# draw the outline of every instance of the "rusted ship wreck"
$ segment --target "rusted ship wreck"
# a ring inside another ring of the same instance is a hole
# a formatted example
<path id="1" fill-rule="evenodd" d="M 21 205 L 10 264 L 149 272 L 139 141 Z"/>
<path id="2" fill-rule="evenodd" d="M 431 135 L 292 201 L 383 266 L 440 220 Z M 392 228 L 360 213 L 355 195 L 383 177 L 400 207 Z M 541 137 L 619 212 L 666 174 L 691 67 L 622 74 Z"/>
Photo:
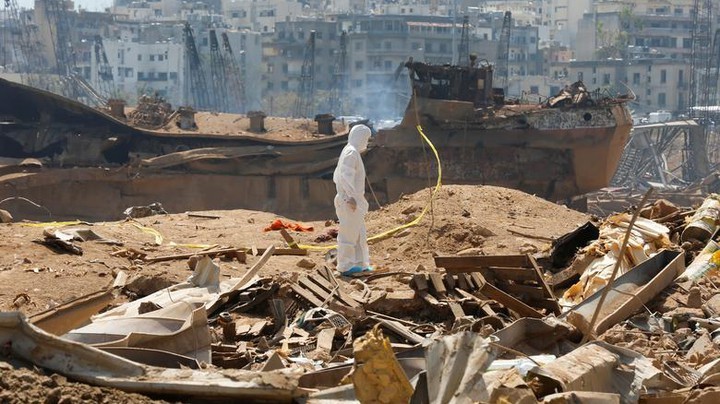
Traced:
<path id="1" fill-rule="evenodd" d="M 146 102 L 130 113 L 120 103 L 103 112 L 45 91 L 0 79 L 0 189 L 0 199 L 22 197 L 52 208 L 53 218 L 117 219 L 126 207 L 160 201 L 168 211 L 243 208 L 270 211 L 301 219 L 332 216 L 332 173 L 340 151 L 346 142 L 347 128 L 320 117 L 318 130 L 310 120 L 300 121 L 296 128 L 285 118 L 266 118 L 259 112 L 248 117 L 224 114 L 198 113 L 182 108 L 176 111 L 162 103 L 149 104 L 156 109 L 151 115 Z M 491 184 L 520 189 L 555 201 L 607 186 L 616 168 L 633 123 L 623 97 L 607 98 L 589 92 L 578 82 L 543 103 L 529 105 L 507 102 L 493 84 L 491 66 L 474 67 L 436 66 L 411 61 L 407 63 L 414 95 L 399 126 L 378 132 L 365 156 L 368 177 L 381 204 L 394 201 L 402 194 L 414 192 L 434 182 L 435 162 L 415 129 L 419 122 L 440 153 L 444 183 Z M 47 212 L 27 203 L 10 201 L 12 211 L 23 217 L 47 218 Z M 157 123 L 145 115 L 157 117 L 158 110 L 164 111 Z"/>

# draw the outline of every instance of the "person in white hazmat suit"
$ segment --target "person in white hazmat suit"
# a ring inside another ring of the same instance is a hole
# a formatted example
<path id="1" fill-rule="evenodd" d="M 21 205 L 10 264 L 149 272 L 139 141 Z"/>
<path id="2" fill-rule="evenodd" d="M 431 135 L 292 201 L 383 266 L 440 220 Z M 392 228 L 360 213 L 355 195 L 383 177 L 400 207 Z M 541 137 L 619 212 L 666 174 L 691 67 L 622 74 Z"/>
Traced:
<path id="1" fill-rule="evenodd" d="M 351 275 L 357 273 L 371 271 L 365 221 L 365 216 L 368 211 L 369 205 L 364 196 L 366 176 L 364 165 L 360 153 L 366 149 L 372 132 L 367 126 L 360 124 L 354 126 L 350 131 L 347 145 L 343 148 L 336 168 L 333 177 L 337 192 L 334 203 L 339 223 L 337 255 L 337 269 L 344 275 Z"/>

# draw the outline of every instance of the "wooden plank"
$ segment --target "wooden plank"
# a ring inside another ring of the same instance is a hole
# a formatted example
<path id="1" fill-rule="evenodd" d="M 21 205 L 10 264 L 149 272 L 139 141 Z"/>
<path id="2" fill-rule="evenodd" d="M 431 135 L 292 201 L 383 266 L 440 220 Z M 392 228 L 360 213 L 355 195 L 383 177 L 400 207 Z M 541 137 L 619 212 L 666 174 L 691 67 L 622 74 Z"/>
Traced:
<path id="1" fill-rule="evenodd" d="M 506 280 L 523 281 L 537 281 L 537 275 L 533 268 L 526 268 L 504 267 L 490 267 L 486 270 L 492 273 L 497 278 Z"/>
<path id="2" fill-rule="evenodd" d="M 240 289 L 248 283 L 266 263 L 274 253 L 274 247 L 270 245 L 265 251 L 258 261 L 256 261 L 253 265 L 228 292 Z"/>
<path id="3" fill-rule="evenodd" d="M 318 307 L 322 307 L 323 303 L 309 291 L 305 290 L 304 288 L 294 283 L 290 285 L 293 291 L 300 297 L 305 300 L 313 306 Z"/>
<path id="4" fill-rule="evenodd" d="M 547 298 L 545 292 L 542 288 L 538 286 L 534 286 L 518 284 L 498 284 L 497 287 L 507 293 L 517 296 L 526 296 L 528 301 L 534 299 L 539 300 Z"/>
<path id="5" fill-rule="evenodd" d="M 416 290 L 421 291 L 427 291 L 429 288 L 427 278 L 425 274 L 414 274 L 412 280 L 416 286 Z"/>
<path id="6" fill-rule="evenodd" d="M 449 306 L 452 313 L 455 318 L 456 319 L 460 319 L 465 317 L 465 314 L 460 305 L 456 302 L 449 302 Z"/>
<path id="7" fill-rule="evenodd" d="M 493 285 L 489 283 L 485 283 L 485 284 L 481 291 L 485 295 L 501 304 L 507 308 L 514 311 L 523 317 L 543 318 L 542 314 L 541 314 L 531 307 L 512 296 L 497 288 Z"/>
<path id="8" fill-rule="evenodd" d="M 344 292 L 342 288 L 332 276 L 333 275 L 330 269 L 323 266 L 322 268 L 318 268 L 316 272 L 317 272 L 318 276 L 310 276 L 310 279 L 324 288 L 330 291 L 337 287 L 336 293 L 339 298 L 351 307 L 359 307 L 361 304 L 356 300 L 348 294 Z M 324 273 L 325 273 L 332 278 L 328 279 Z"/>
<path id="9" fill-rule="evenodd" d="M 334 297 L 340 302 L 350 307 L 360 307 L 361 305 L 354 299 L 343 292 L 339 286 L 334 293 Z M 317 285 L 324 290 L 329 294 L 336 288 L 332 285 L 323 277 L 319 276 L 308 276 L 308 279 Z"/>
<path id="10" fill-rule="evenodd" d="M 476 301 L 479 306 L 487 316 L 496 316 L 497 314 L 490 306 L 488 301 L 483 300 L 461 289 L 457 288 L 455 290 L 462 296 Z"/>
<path id="11" fill-rule="evenodd" d="M 458 288 L 464 290 L 470 290 L 470 285 L 469 287 L 466 277 L 465 279 L 465 274 L 458 274 L 457 277 L 457 284 L 456 288 Z"/>
<path id="12" fill-rule="evenodd" d="M 455 288 L 456 282 L 452 274 L 445 274 L 444 279 L 447 286 L 447 290 L 452 290 Z"/>
<path id="13" fill-rule="evenodd" d="M 335 297 L 331 298 L 330 293 L 324 290 L 320 287 L 311 281 L 305 276 L 302 276 L 298 281 L 299 284 L 307 290 L 311 291 L 313 293 L 318 297 L 320 301 L 327 302 L 331 301 Z"/>
<path id="14" fill-rule="evenodd" d="M 481 274 L 477 273 L 473 273 L 469 275 L 474 284 L 476 289 L 482 290 L 484 286 L 487 282 L 486 281 L 482 276 Z"/>
<path id="15" fill-rule="evenodd" d="M 298 248 L 276 248 L 274 255 L 279 255 L 288 256 L 286 255 L 295 256 L 307 256 L 307 250 Z M 266 249 L 257 249 L 258 253 L 262 254 L 267 250 Z"/>
<path id="16" fill-rule="evenodd" d="M 406 327 L 396 321 L 383 319 L 378 319 L 380 324 L 384 327 L 389 330 L 408 341 L 415 344 L 419 344 L 423 342 L 424 338 L 421 336 L 411 331 Z"/>
<path id="17" fill-rule="evenodd" d="M 557 301 L 557 300 L 552 291 L 547 284 L 544 279 L 544 277 L 541 269 L 534 257 L 528 253 L 528 259 L 532 266 L 538 277 L 538 282 L 541 286 L 545 292 L 547 297 L 553 300 Z"/>
<path id="18" fill-rule="evenodd" d="M 462 273 L 464 274 L 458 274 L 459 277 L 462 276 L 467 284 L 468 286 L 468 291 L 473 291 L 478 289 L 477 285 L 476 287 L 470 275 L 466 273 Z"/>
<path id="19" fill-rule="evenodd" d="M 298 245 L 292 236 L 288 233 L 286 229 L 281 229 L 279 232 L 290 248 L 297 249 L 299 248 Z"/>
<path id="20" fill-rule="evenodd" d="M 431 273 L 433 274 L 429 274 L 430 280 L 437 294 L 441 296 L 445 296 L 447 292 L 447 291 L 443 282 L 442 277 L 439 273 Z"/>
<path id="21" fill-rule="evenodd" d="M 153 257 L 149 257 L 143 258 L 143 261 L 150 263 L 169 261 L 174 260 L 187 259 L 193 256 L 197 256 L 212 255 L 212 256 L 229 254 L 235 254 L 239 252 L 244 254 L 245 252 L 243 248 L 225 248 L 227 249 L 222 249 L 203 251 L 199 251 L 163 256 Z"/>
<path id="22" fill-rule="evenodd" d="M 525 267 L 530 265 L 526 255 L 497 255 L 495 256 L 441 256 L 435 257 L 435 263 L 437 267 L 448 269 L 466 269 L 479 268 L 493 266 L 516 267 Z"/>

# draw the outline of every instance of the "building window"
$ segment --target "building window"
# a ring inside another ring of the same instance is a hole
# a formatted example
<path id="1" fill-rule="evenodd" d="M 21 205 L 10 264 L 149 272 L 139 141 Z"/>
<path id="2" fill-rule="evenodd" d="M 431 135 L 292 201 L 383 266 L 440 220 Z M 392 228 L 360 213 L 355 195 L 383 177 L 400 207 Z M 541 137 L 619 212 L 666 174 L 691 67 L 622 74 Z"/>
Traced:
<path id="1" fill-rule="evenodd" d="M 281 84 L 281 89 L 284 90 L 288 90 L 288 82 L 286 81 L 282 81 Z"/>
<path id="2" fill-rule="evenodd" d="M 419 50 L 420 48 L 420 43 L 418 42 L 413 42 L 411 45 L 411 49 L 414 50 Z"/>
<path id="3" fill-rule="evenodd" d="M 661 107 L 665 107 L 666 105 L 666 94 L 664 93 L 658 93 L 658 106 Z"/>
<path id="4" fill-rule="evenodd" d="M 150 56 L 149 54 L 149 60 L 151 61 L 155 61 L 155 55 L 151 54 Z"/>
<path id="5" fill-rule="evenodd" d="M 142 55 L 140 54 L 137 55 L 137 60 L 140 61 L 142 61 Z"/>
<path id="6" fill-rule="evenodd" d="M 684 83 L 684 70 L 679 70 L 678 73 L 678 85 L 683 85 Z"/>
<path id="7" fill-rule="evenodd" d="M 359 88 L 362 87 L 363 81 L 360 79 L 358 79 L 353 81 L 353 84 L 355 88 Z"/>
<path id="8" fill-rule="evenodd" d="M 660 82 L 661 84 L 665 84 L 667 80 L 667 73 L 665 69 L 662 69 L 660 72 Z"/>
<path id="9" fill-rule="evenodd" d="M 388 60 L 387 60 L 384 62 L 385 70 L 392 70 L 392 61 Z"/>
<path id="10" fill-rule="evenodd" d="M 640 73 L 633 73 L 633 77 L 632 81 L 633 85 L 639 85 L 640 83 Z"/>
<path id="11" fill-rule="evenodd" d="M 604 74 L 603 75 L 603 85 L 609 85 L 610 83 L 610 76 L 612 76 L 608 73 Z"/>
<path id="12" fill-rule="evenodd" d="M 170 79 L 173 80 L 177 80 L 177 72 L 170 72 L 169 75 Z"/>
<path id="13" fill-rule="evenodd" d="M 581 71 L 577 73 L 577 78 L 578 76 L 577 80 L 579 81 L 583 81 L 584 77 L 584 73 Z"/>
<path id="14" fill-rule="evenodd" d="M 288 72 L 288 64 L 286 63 L 285 62 L 282 66 L 282 70 L 283 74 L 287 74 Z"/>
<path id="15" fill-rule="evenodd" d="M 143 81 L 144 79 L 144 72 L 138 72 L 137 75 L 137 80 L 139 81 Z"/>
<path id="16" fill-rule="evenodd" d="M 362 70 L 363 68 L 363 61 L 355 61 L 355 69 L 358 70 Z"/>
<path id="17" fill-rule="evenodd" d="M 274 65 L 272 64 L 268 64 L 267 67 L 267 73 L 272 74 L 274 71 Z"/>
<path id="18" fill-rule="evenodd" d="M 158 54 L 158 61 L 163 61 L 164 59 L 164 55 L 160 54 L 159 56 Z"/>
<path id="19" fill-rule="evenodd" d="M 272 82 L 267 82 L 267 90 L 273 90 L 274 88 L 274 83 Z"/>
<path id="20" fill-rule="evenodd" d="M 530 93 L 533 94 L 539 94 L 539 87 L 537 86 L 530 86 Z"/>
<path id="21" fill-rule="evenodd" d="M 168 77 L 168 73 L 164 72 L 160 72 L 159 74 L 158 72 L 158 79 L 161 81 L 167 81 Z"/>
<path id="22" fill-rule="evenodd" d="M 392 43 L 389 41 L 385 41 L 384 46 L 385 49 L 388 50 L 392 49 Z"/>
<path id="23" fill-rule="evenodd" d="M 447 44 L 445 43 L 440 43 L 439 46 L 439 52 L 442 53 L 446 53 L 448 52 L 447 48 Z"/>

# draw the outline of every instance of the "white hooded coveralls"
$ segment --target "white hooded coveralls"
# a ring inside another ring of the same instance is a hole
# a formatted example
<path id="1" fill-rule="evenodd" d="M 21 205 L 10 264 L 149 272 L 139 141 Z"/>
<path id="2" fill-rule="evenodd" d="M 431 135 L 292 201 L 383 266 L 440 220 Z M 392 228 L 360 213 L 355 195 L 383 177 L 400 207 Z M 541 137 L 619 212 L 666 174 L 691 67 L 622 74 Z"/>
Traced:
<path id="1" fill-rule="evenodd" d="M 364 125 L 356 125 L 350 131 L 347 144 L 342 151 L 333 178 L 337 192 L 334 201 L 337 216 L 339 220 L 337 259 L 338 263 L 337 268 L 340 272 L 344 272 L 355 266 L 365 268 L 369 266 L 369 252 L 364 218 L 368 210 L 369 205 L 364 196 L 366 175 L 364 165 L 360 153 L 366 149 L 371 135 L 370 129 Z M 356 202 L 357 207 L 354 211 L 349 203 L 352 197 Z"/>

